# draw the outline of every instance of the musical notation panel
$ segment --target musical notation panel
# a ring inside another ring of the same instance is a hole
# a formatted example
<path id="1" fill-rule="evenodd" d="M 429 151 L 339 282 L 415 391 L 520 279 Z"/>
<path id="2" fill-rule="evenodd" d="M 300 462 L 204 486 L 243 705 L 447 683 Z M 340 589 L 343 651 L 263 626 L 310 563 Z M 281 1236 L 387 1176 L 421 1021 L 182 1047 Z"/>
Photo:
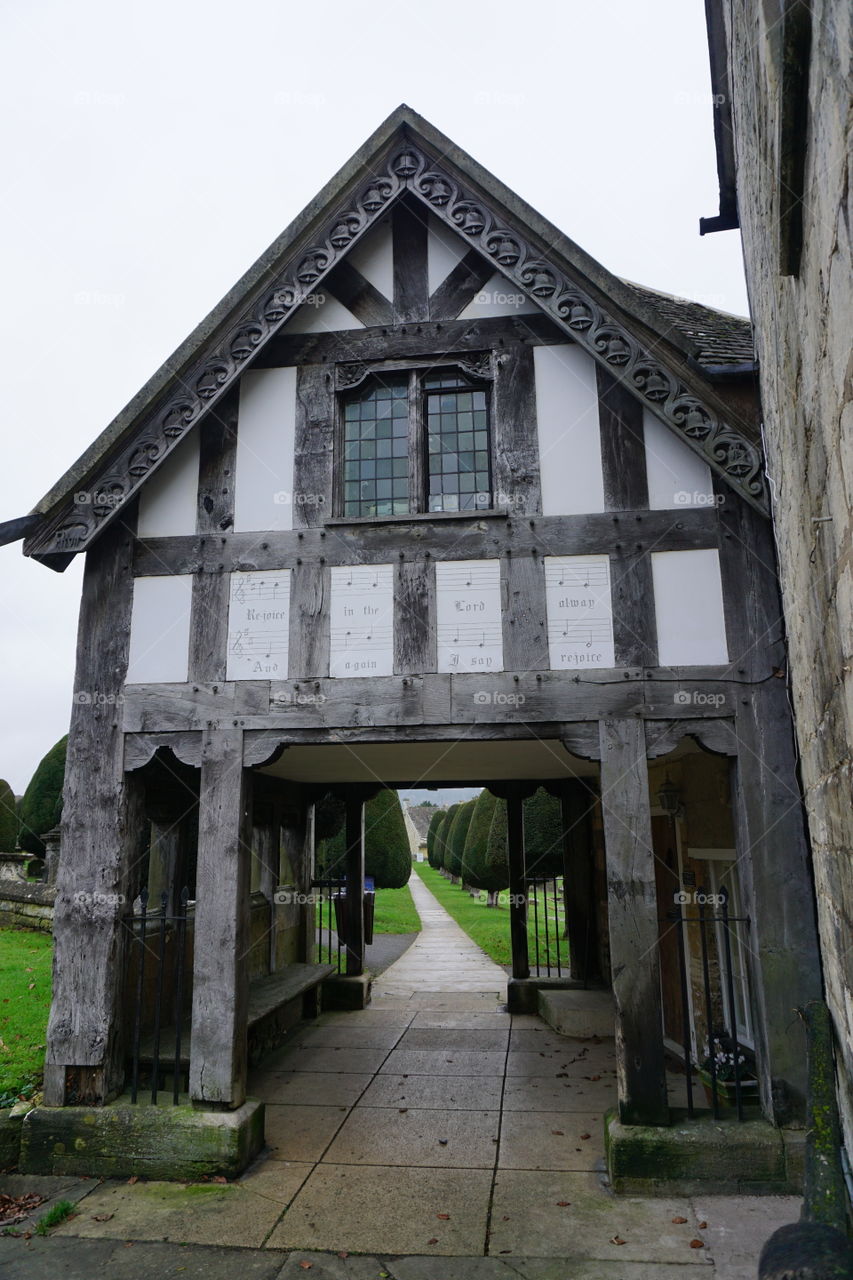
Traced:
<path id="1" fill-rule="evenodd" d="M 613 667 L 615 663 L 612 616 L 609 557 L 605 555 L 591 556 L 545 557 L 547 626 L 551 669 L 563 669 L 584 667 L 596 669 Z"/>
<path id="2" fill-rule="evenodd" d="M 228 680 L 243 679 L 286 678 L 288 665 L 291 570 L 231 573 L 226 676 Z"/>
<path id="3" fill-rule="evenodd" d="M 500 566 L 497 560 L 438 562 L 436 568 L 437 667 L 439 672 L 503 671 L 503 661 L 500 585 Z"/>
<path id="4" fill-rule="evenodd" d="M 331 572 L 330 622 L 330 677 L 349 677 L 385 676 L 393 674 L 393 565 L 360 565 L 349 567 L 332 567 Z"/>

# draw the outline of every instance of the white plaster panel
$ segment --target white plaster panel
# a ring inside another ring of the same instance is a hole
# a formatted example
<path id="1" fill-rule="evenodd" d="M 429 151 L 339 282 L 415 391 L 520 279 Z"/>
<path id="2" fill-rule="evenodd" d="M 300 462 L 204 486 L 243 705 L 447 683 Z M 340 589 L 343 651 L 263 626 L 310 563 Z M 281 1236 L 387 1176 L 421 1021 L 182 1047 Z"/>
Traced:
<path id="1" fill-rule="evenodd" d="M 681 440 L 648 409 L 644 409 L 643 420 L 649 503 L 650 509 L 669 509 L 684 506 L 711 506 L 715 499 L 710 468 L 685 442 Z"/>
<path id="2" fill-rule="evenodd" d="M 310 295 L 311 300 L 304 303 L 285 327 L 287 334 L 328 333 L 361 328 L 365 326 L 338 300 L 320 286 L 315 294 Z"/>
<path id="3" fill-rule="evenodd" d="M 543 515 L 563 515 L 604 511 L 604 496 L 596 373 L 593 359 L 573 343 L 534 347 L 538 446 L 541 473 Z"/>
<path id="4" fill-rule="evenodd" d="M 439 672 L 494 672 L 503 670 L 500 576 L 499 560 L 440 561 L 436 567 L 437 668 Z"/>
<path id="5" fill-rule="evenodd" d="M 463 241 L 461 237 L 432 215 L 428 214 L 427 254 L 428 258 L 428 287 L 430 295 L 434 292 L 466 254 L 470 246 Z"/>
<path id="6" fill-rule="evenodd" d="M 142 487 L 140 494 L 137 530 L 139 537 L 149 538 L 193 534 L 196 530 L 198 493 L 199 443 L 198 431 L 193 431 L 172 453 Z"/>
<path id="7" fill-rule="evenodd" d="M 495 273 L 475 296 L 473 300 L 461 311 L 458 318 L 463 319 L 475 319 L 510 315 L 539 314 L 541 309 L 530 300 L 524 291 L 510 282 L 500 273 Z"/>
<path id="8" fill-rule="evenodd" d="M 546 604 L 550 665 L 552 669 L 586 668 L 599 669 L 615 666 L 609 557 L 605 555 L 545 557 Z"/>
<path id="9" fill-rule="evenodd" d="M 393 674 L 393 565 L 363 566 L 333 567 L 331 573 L 330 620 L 330 677 L 358 677 L 385 676 Z"/>
<path id="10" fill-rule="evenodd" d="M 718 553 L 716 549 L 653 553 L 651 558 L 658 644 L 658 658 L 660 665 L 673 666 L 728 663 L 723 600 Z"/>
<path id="11" fill-rule="evenodd" d="M 361 274 L 370 283 L 390 302 L 393 301 L 393 244 L 390 218 L 383 220 L 348 252 L 348 260 Z"/>
<path id="12" fill-rule="evenodd" d="M 288 669 L 291 570 L 285 570 L 231 573 L 230 580 L 226 678 L 230 680 L 243 679 L 286 678 Z"/>
<path id="13" fill-rule="evenodd" d="M 139 577 L 134 580 L 128 667 L 126 683 L 160 683 L 185 682 L 188 678 L 190 621 L 192 597 L 192 574 L 151 577 Z"/>
<path id="14" fill-rule="evenodd" d="M 292 529 L 293 497 L 292 493 L 297 371 L 293 366 L 246 372 L 241 378 L 236 458 L 235 531 L 278 531 Z"/>

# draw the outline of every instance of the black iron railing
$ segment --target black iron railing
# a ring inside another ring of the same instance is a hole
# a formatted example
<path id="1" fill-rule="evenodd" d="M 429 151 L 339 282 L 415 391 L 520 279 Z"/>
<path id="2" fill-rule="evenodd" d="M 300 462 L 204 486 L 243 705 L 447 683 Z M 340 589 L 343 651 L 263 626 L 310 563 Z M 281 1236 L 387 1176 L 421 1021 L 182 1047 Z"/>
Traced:
<path id="1" fill-rule="evenodd" d="M 339 974 L 343 971 L 346 949 L 346 879 L 329 877 L 312 879 L 311 889 L 314 896 L 316 911 L 315 922 L 317 941 L 317 962 L 333 964 Z"/>
<path id="2" fill-rule="evenodd" d="M 181 893 L 177 910 L 171 915 L 168 911 L 168 894 L 160 894 L 159 910 L 149 911 L 149 894 L 146 888 L 140 896 L 141 910 L 127 918 L 136 960 L 135 1002 L 131 1060 L 131 1102 L 138 1103 L 141 1074 L 147 1070 L 150 1076 L 150 1103 L 157 1104 L 161 1073 L 172 1071 L 172 1103 L 178 1105 L 185 1068 L 182 1058 L 182 1041 L 184 1025 L 184 997 L 185 961 L 189 892 L 186 886 Z M 147 1000 L 146 978 L 150 981 L 153 967 L 153 1008 Z M 169 1026 L 165 1025 L 164 1004 L 170 1018 Z M 146 1019 L 146 1007 L 150 1007 L 150 1016 Z M 153 1021 L 150 1032 L 145 1023 Z"/>
<path id="3" fill-rule="evenodd" d="M 538 976 L 561 977 L 568 968 L 568 945 L 565 935 L 566 922 L 562 882 L 557 876 L 547 877 L 530 877 L 525 880 L 525 890 L 527 902 L 528 949 L 531 972 Z"/>
<path id="4" fill-rule="evenodd" d="M 701 978 L 701 1003 L 708 1049 L 699 1062 L 710 1079 L 709 1093 L 715 1119 L 721 1118 L 720 1084 L 733 1085 L 734 1107 L 738 1120 L 743 1121 L 748 1086 L 751 1098 L 757 1097 L 757 1084 L 747 1065 L 752 1051 L 738 1039 L 738 1002 L 735 989 L 734 953 L 743 954 L 750 923 L 749 916 L 734 916 L 729 913 L 727 890 L 721 889 L 715 893 L 701 889 L 696 892 L 676 894 L 676 904 L 666 915 L 675 928 L 678 960 L 683 1045 L 682 1049 L 688 1116 L 695 1116 L 692 1042 L 691 993 L 696 994 L 696 984 L 692 982 L 691 961 L 698 958 Z M 692 902 L 696 904 L 695 915 L 684 908 Z M 698 947 L 690 940 L 698 934 Z"/>

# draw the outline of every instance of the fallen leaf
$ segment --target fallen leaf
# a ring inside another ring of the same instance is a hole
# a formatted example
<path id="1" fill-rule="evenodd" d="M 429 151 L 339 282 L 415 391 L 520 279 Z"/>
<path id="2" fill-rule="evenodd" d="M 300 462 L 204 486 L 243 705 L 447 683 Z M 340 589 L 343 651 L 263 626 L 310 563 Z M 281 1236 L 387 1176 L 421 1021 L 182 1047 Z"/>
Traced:
<path id="1" fill-rule="evenodd" d="M 128 1180 L 128 1185 L 135 1185 L 138 1181 L 138 1176 L 133 1174 Z"/>
<path id="2" fill-rule="evenodd" d="M 558 1207 L 566 1207 L 570 1206 L 572 1202 L 564 1201 L 558 1201 L 560 1202 L 555 1202 Z"/>
<path id="3" fill-rule="evenodd" d="M 556 1130 L 552 1130 L 551 1133 L 554 1136 L 565 1136 L 563 1131 Z"/>
<path id="4" fill-rule="evenodd" d="M 448 1140 L 446 1139 L 439 1139 L 439 1145 L 443 1145 L 444 1146 L 448 1145 Z"/>
<path id="5" fill-rule="evenodd" d="M 505 1214 L 502 1218 L 503 1221 L 508 1221 L 510 1220 L 510 1216 Z"/>
<path id="6" fill-rule="evenodd" d="M 223 1176 L 214 1176 L 209 1180 L 213 1183 L 218 1184 L 227 1184 L 227 1178 Z"/>
<path id="7" fill-rule="evenodd" d="M 431 1238 L 427 1241 L 428 1246 L 429 1245 L 434 1245 L 438 1243 L 438 1238 L 435 1237 Z"/>
<path id="8" fill-rule="evenodd" d="M 313 1263 L 304 1260 L 299 1262 L 300 1269 L 310 1269 L 313 1267 Z"/>
<path id="9" fill-rule="evenodd" d="M 110 1220 L 114 1215 L 113 1213 L 103 1214 L 93 1215 L 93 1220 L 99 1222 L 106 1222 Z"/>
<path id="10" fill-rule="evenodd" d="M 586 1140 L 590 1139 L 591 1135 L 588 1133 L 582 1133 L 580 1136 L 581 1140 Z"/>
<path id="11" fill-rule="evenodd" d="M 408 1108 L 404 1107 L 398 1109 L 400 1115 L 401 1114 L 406 1114 L 408 1110 Z"/>
<path id="12" fill-rule="evenodd" d="M 617 1235 L 610 1239 L 610 1243 L 619 1246 L 623 1245 L 628 1242 L 624 1239 Z"/>
<path id="13" fill-rule="evenodd" d="M 345 1251 L 342 1251 L 337 1254 L 338 1258 L 344 1259 L 348 1258 L 349 1254 Z"/>
<path id="14" fill-rule="evenodd" d="M 676 1216 L 671 1220 L 673 1224 L 681 1225 L 687 1223 L 687 1218 L 680 1216 Z"/>
<path id="15" fill-rule="evenodd" d="M 707 1229 L 708 1225 L 707 1221 L 703 1221 L 698 1224 L 698 1230 L 703 1230 Z"/>
<path id="16" fill-rule="evenodd" d="M 697 1238 L 690 1241 L 689 1247 L 692 1249 L 699 1249 L 704 1247 L 704 1241 Z"/>
<path id="17" fill-rule="evenodd" d="M 446 1213 L 440 1213 L 435 1216 L 439 1219 L 444 1220 L 450 1220 L 450 1214 Z"/>

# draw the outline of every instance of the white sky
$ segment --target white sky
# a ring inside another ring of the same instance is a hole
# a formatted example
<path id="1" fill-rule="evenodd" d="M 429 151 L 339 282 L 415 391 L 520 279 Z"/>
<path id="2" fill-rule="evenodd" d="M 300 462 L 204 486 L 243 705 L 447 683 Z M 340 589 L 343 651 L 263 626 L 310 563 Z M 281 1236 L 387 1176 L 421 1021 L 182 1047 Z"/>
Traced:
<path id="1" fill-rule="evenodd" d="M 85 0 L 7 0 L 0 14 L 0 96 L 5 129 L 2 145 L 4 464 L 0 471 L 0 520 L 25 514 L 232 284 L 397 104 L 407 101 L 616 274 L 745 315 L 746 299 L 737 231 L 699 238 L 698 219 L 718 212 L 707 50 L 702 0 L 565 0 L 472 6 L 435 0 L 428 6 L 394 3 L 226 4 L 219 0 L 152 0 L 134 6 Z M 3 614 L 0 642 L 0 774 L 20 793 L 41 756 L 68 729 L 81 563 L 59 575 L 22 557 L 17 544 L 0 550 Z"/>

